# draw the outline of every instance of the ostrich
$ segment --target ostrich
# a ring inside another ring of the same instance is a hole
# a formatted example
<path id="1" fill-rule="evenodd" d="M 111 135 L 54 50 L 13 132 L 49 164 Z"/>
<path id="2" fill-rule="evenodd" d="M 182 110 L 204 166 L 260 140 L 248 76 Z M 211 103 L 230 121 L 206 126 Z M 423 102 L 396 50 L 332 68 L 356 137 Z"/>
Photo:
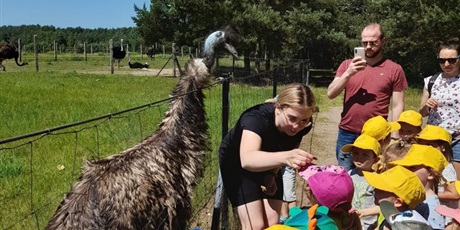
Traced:
<path id="1" fill-rule="evenodd" d="M 202 88 L 208 84 L 210 75 L 210 70 L 214 63 L 214 51 L 221 45 L 236 58 L 237 54 L 233 46 L 227 43 L 232 36 L 231 28 L 227 28 L 214 32 L 207 37 L 202 59 L 191 59 L 186 64 L 185 70 L 173 91 L 169 108 L 157 130 L 141 142 L 122 152 L 104 159 L 86 163 L 85 168 L 83 172 L 59 206 L 48 224 L 46 229 L 185 229 L 187 222 L 191 216 L 191 200 L 190 195 L 198 177 L 203 172 L 203 152 L 208 151 L 208 126 L 205 120 L 204 97 Z"/>
<path id="2" fill-rule="evenodd" d="M 155 60 L 155 47 L 151 46 L 153 47 L 151 47 L 147 49 L 146 53 L 150 60 Z"/>
<path id="3" fill-rule="evenodd" d="M 120 47 L 114 47 L 112 48 L 113 54 L 113 59 L 118 61 L 118 68 L 120 68 L 120 61 L 125 58 L 126 54 L 126 50 L 124 50 L 123 45 L 123 39 L 121 39 L 121 43 Z"/>
<path id="4" fill-rule="evenodd" d="M 18 61 L 19 54 L 17 50 L 16 51 L 16 47 L 8 44 L 2 44 L 4 45 L 0 45 L 0 69 L 3 69 L 3 71 L 6 71 L 6 68 L 2 65 L 2 61 L 6 59 L 12 59 L 14 58 L 17 65 L 19 66 L 23 66 L 28 64 L 27 62 L 23 62 L 21 65 Z"/>
<path id="5" fill-rule="evenodd" d="M 131 63 L 130 57 L 128 57 L 128 64 L 131 69 L 140 69 L 149 68 L 149 64 L 147 63 L 143 64 L 138 62 Z"/>
<path id="6" fill-rule="evenodd" d="M 149 64 L 147 63 L 143 64 L 138 62 L 133 62 L 135 63 L 128 62 L 130 68 L 133 69 L 138 69 L 149 68 Z"/>

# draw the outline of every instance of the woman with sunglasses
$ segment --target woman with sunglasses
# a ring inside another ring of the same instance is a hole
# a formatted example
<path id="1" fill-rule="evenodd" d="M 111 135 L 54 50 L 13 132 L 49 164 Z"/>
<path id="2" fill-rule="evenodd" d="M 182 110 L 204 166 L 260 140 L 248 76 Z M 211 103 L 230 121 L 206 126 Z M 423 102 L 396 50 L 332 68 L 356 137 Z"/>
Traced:
<path id="1" fill-rule="evenodd" d="M 439 126 L 451 132 L 452 139 L 453 165 L 457 175 L 457 179 L 460 180 L 460 146 L 459 142 L 460 138 L 460 60 L 460 43 L 458 38 L 453 38 L 444 43 L 441 43 L 437 59 L 442 70 L 435 79 L 431 87 L 431 92 L 429 92 L 428 87 L 431 77 L 426 77 L 424 80 L 424 87 L 421 99 L 420 113 L 424 116 L 428 116 L 427 124 Z"/>
<path id="2" fill-rule="evenodd" d="M 231 129 L 222 142 L 219 151 L 220 170 L 225 191 L 233 207 L 237 209 L 238 216 L 243 230 L 250 229 L 264 229 L 278 223 L 283 200 L 283 185 L 280 168 L 286 165 L 297 169 L 311 162 L 315 158 L 311 154 L 298 148 L 302 139 L 311 129 L 311 119 L 315 106 L 315 98 L 310 88 L 305 85 L 296 83 L 286 86 L 272 102 L 256 105 L 243 112 L 233 129 Z"/>

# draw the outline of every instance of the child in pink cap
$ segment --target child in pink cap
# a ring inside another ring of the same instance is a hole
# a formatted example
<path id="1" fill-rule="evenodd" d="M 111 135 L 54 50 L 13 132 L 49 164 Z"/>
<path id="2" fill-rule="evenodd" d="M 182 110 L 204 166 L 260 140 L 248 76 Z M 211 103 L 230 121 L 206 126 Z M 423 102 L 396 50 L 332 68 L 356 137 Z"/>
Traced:
<path id="1" fill-rule="evenodd" d="M 299 175 L 306 180 L 305 190 L 308 198 L 312 203 L 326 206 L 329 210 L 328 216 L 333 219 L 339 229 L 352 229 L 361 230 L 361 225 L 359 217 L 354 211 L 351 204 L 354 192 L 354 188 L 352 180 L 344 167 L 333 165 L 318 166 L 314 165 L 310 165 L 299 170 Z"/>

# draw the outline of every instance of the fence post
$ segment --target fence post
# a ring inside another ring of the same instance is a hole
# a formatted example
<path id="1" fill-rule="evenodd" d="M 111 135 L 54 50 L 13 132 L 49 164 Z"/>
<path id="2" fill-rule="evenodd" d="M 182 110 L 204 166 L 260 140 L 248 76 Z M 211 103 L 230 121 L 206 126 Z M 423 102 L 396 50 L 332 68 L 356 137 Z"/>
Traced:
<path id="1" fill-rule="evenodd" d="M 173 76 L 176 77 L 176 59 L 177 61 L 176 57 L 177 58 L 175 54 L 175 43 L 172 43 L 172 48 L 171 46 L 172 50 L 173 66 Z"/>
<path id="2" fill-rule="evenodd" d="M 277 74 L 279 70 L 279 66 L 278 68 L 274 68 L 273 73 L 273 77 L 272 82 L 273 80 L 273 89 L 272 96 L 273 98 L 276 97 L 277 93 Z"/>
<path id="3" fill-rule="evenodd" d="M 85 41 L 83 45 L 84 51 L 84 60 L 87 61 L 87 54 L 86 47 L 86 43 Z"/>
<path id="4" fill-rule="evenodd" d="M 217 230 L 219 226 L 219 221 L 222 213 L 222 222 L 221 229 L 228 229 L 228 202 L 226 194 L 223 186 L 221 174 L 219 169 L 219 174 L 216 189 L 215 196 L 213 213 L 211 226 L 211 230 Z M 222 84 L 222 140 L 228 132 L 229 109 L 230 105 L 229 104 L 230 82 L 230 73 L 223 73 L 222 77 L 224 80 Z"/>
<path id="5" fill-rule="evenodd" d="M 140 52 L 139 50 L 140 54 L 141 60 L 143 60 L 143 54 L 142 43 L 140 46 Z"/>
<path id="6" fill-rule="evenodd" d="M 57 61 L 57 44 L 55 40 L 53 42 L 53 47 L 54 61 Z"/>
<path id="7" fill-rule="evenodd" d="M 114 68 L 113 63 L 114 65 L 113 56 L 113 41 L 111 38 L 109 41 L 109 45 L 110 59 L 109 57 L 110 61 L 110 66 L 111 74 L 115 73 L 114 72 Z"/>
<path id="8" fill-rule="evenodd" d="M 306 77 L 306 79 L 305 84 L 308 85 L 309 85 L 310 75 L 309 66 L 308 59 L 303 63 L 305 63 Z"/>
<path id="9" fill-rule="evenodd" d="M 37 35 L 34 35 L 33 39 L 34 43 L 34 47 L 35 61 L 36 72 L 40 71 L 39 70 L 38 61 L 38 52 L 36 43 L 36 39 Z"/>

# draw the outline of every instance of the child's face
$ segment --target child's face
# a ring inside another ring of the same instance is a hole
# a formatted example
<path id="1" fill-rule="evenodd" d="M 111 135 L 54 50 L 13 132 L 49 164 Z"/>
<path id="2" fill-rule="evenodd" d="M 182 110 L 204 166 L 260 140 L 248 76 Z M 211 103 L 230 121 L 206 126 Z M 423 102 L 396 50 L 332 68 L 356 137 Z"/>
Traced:
<path id="1" fill-rule="evenodd" d="M 308 183 L 305 183 L 305 188 L 304 186 L 305 192 L 305 194 L 307 198 L 310 202 L 311 205 L 318 204 L 318 202 L 317 202 L 315 197 L 314 196 Z"/>
<path id="2" fill-rule="evenodd" d="M 375 201 L 373 202 L 377 205 L 380 205 L 380 202 L 385 201 L 387 201 L 391 203 L 394 203 L 397 197 L 396 196 L 394 193 L 389 192 L 378 189 L 374 189 L 374 195 Z"/>
<path id="3" fill-rule="evenodd" d="M 430 140 L 418 139 L 417 142 L 418 143 L 422 145 L 426 145 L 431 146 L 437 149 L 443 153 L 445 152 L 445 149 L 443 145 L 441 144 L 439 144 L 439 142 L 435 140 Z"/>
<path id="4" fill-rule="evenodd" d="M 352 160 L 355 166 L 360 169 L 364 171 L 372 171 L 372 166 L 378 159 L 372 150 L 366 150 L 354 147 L 353 148 L 351 155 L 352 153 Z"/>
<path id="5" fill-rule="evenodd" d="M 407 169 L 415 173 L 418 177 L 424 186 L 425 185 L 426 185 L 429 180 L 432 179 L 433 179 L 433 175 L 431 173 L 428 168 L 422 165 L 418 165 L 416 166 L 405 166 Z"/>
<path id="6" fill-rule="evenodd" d="M 399 130 L 399 134 L 401 139 L 405 141 L 407 141 L 410 139 L 415 137 L 421 130 L 420 130 L 421 128 L 417 126 L 413 126 L 404 122 L 399 122 L 401 126 L 401 127 Z"/>

